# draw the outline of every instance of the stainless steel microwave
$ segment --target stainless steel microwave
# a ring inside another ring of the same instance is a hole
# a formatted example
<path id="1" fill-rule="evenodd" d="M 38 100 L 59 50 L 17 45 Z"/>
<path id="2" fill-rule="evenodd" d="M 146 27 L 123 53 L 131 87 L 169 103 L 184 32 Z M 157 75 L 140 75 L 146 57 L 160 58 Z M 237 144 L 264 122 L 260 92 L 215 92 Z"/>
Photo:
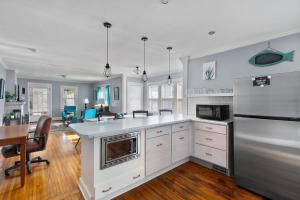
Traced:
<path id="1" fill-rule="evenodd" d="M 197 104 L 196 107 L 196 117 L 206 119 L 216 120 L 221 121 L 229 119 L 230 115 L 229 114 L 229 105 L 201 105 Z"/>
<path id="2" fill-rule="evenodd" d="M 126 162 L 130 160 L 138 158 L 140 155 L 140 144 L 141 132 L 137 131 L 135 132 L 127 133 L 123 134 L 105 137 L 101 138 L 101 169 L 103 169 Z"/>

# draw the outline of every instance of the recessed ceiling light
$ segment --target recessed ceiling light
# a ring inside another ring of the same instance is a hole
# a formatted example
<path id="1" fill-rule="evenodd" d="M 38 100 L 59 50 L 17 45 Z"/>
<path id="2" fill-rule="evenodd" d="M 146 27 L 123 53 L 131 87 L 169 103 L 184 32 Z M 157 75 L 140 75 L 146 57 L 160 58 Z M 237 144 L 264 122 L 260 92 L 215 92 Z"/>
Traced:
<path id="1" fill-rule="evenodd" d="M 215 31 L 211 30 L 213 31 L 209 31 L 208 34 L 210 35 L 214 35 L 215 33 Z"/>
<path id="2" fill-rule="evenodd" d="M 168 4 L 168 0 L 160 0 L 162 4 Z"/>

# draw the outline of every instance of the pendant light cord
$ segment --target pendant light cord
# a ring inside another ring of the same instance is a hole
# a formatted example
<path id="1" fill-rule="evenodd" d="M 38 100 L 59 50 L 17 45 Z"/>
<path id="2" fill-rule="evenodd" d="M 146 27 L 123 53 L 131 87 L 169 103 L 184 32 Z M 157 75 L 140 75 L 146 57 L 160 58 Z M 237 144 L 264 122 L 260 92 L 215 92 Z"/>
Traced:
<path id="1" fill-rule="evenodd" d="M 146 41 L 144 39 L 144 72 L 145 70 L 145 43 Z"/>
<path id="2" fill-rule="evenodd" d="M 109 28 L 107 26 L 107 64 L 108 62 L 108 30 Z"/>
<path id="3" fill-rule="evenodd" d="M 170 53 L 171 49 L 169 49 L 169 77 L 170 75 Z"/>

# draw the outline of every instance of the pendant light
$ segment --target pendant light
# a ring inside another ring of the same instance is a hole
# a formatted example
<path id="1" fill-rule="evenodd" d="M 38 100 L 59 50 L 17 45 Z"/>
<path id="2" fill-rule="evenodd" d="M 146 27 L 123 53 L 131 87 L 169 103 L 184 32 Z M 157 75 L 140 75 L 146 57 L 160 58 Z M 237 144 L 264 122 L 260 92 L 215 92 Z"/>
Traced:
<path id="1" fill-rule="evenodd" d="M 138 67 L 137 65 L 133 71 L 136 75 L 139 75 L 141 72 L 139 65 Z"/>
<path id="2" fill-rule="evenodd" d="M 105 66 L 104 70 L 103 75 L 107 78 L 111 77 L 112 73 L 111 72 L 111 68 L 108 62 L 108 29 L 111 28 L 112 25 L 108 22 L 104 22 L 103 26 L 104 25 L 106 27 L 107 31 L 107 64 Z"/>
<path id="3" fill-rule="evenodd" d="M 172 49 L 172 47 L 167 47 L 167 49 L 169 52 L 169 74 L 167 80 L 167 84 L 170 85 L 172 84 L 172 79 L 170 73 L 170 52 Z"/>
<path id="4" fill-rule="evenodd" d="M 144 43 L 144 70 L 142 76 L 142 80 L 145 82 L 147 82 L 148 79 L 145 66 L 145 44 L 148 39 L 147 37 L 142 37 L 141 39 Z"/>

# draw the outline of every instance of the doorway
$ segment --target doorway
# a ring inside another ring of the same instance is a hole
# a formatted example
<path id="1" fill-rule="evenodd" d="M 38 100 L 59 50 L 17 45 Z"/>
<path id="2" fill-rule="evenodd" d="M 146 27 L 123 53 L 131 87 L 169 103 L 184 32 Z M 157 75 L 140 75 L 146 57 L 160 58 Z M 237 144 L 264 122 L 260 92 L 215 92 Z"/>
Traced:
<path id="1" fill-rule="evenodd" d="M 29 83 L 28 86 L 29 95 L 28 104 L 28 108 L 30 120 L 30 122 L 37 122 L 41 115 L 47 115 L 52 116 L 52 86 L 51 84 L 37 83 Z"/>

